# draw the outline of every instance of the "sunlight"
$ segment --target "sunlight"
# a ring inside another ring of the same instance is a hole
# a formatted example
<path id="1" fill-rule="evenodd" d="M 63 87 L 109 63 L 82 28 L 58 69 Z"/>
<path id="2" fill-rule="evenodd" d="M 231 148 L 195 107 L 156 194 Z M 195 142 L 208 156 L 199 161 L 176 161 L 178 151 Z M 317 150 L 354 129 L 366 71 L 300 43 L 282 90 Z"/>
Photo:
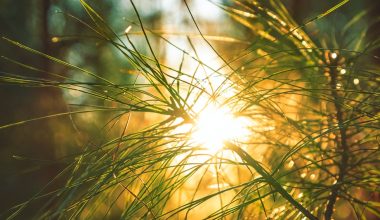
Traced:
<path id="1" fill-rule="evenodd" d="M 183 84 L 181 88 L 181 96 L 187 97 L 187 101 L 191 107 L 191 111 L 194 115 L 194 122 L 191 124 L 180 125 L 173 133 L 189 133 L 188 140 L 190 144 L 203 148 L 205 154 L 214 155 L 222 150 L 226 142 L 236 143 L 247 141 L 251 132 L 249 128 L 258 124 L 250 118 L 236 115 L 237 103 L 220 104 L 236 95 L 236 89 L 231 80 L 226 77 L 227 72 L 230 71 L 227 67 L 223 69 L 223 62 L 214 53 L 211 49 L 203 45 L 197 49 L 200 59 L 207 64 L 209 68 L 195 68 L 200 65 L 197 60 L 190 59 L 183 65 L 183 69 L 195 74 L 189 75 L 184 74 L 180 76 L 182 81 L 195 84 L 188 88 L 188 84 Z M 189 95 L 190 88 L 192 92 Z M 218 69 L 217 73 L 214 69 Z M 175 124 L 179 124 L 178 120 Z M 172 76 L 177 78 L 177 75 Z"/>
<path id="2" fill-rule="evenodd" d="M 197 150 L 186 152 L 188 153 L 177 155 L 172 162 L 172 166 L 175 167 L 184 163 L 181 171 L 184 176 L 192 175 L 183 185 L 181 189 L 172 199 L 173 203 L 185 204 L 195 199 L 190 195 L 205 196 L 209 193 L 216 192 L 230 187 L 234 184 L 238 183 L 251 175 L 238 167 L 233 165 L 227 161 L 243 162 L 237 154 L 229 150 L 224 150 L 227 141 L 238 145 L 245 149 L 246 145 L 240 145 L 241 142 L 247 142 L 252 135 L 252 126 L 258 125 L 252 119 L 244 116 L 238 116 L 234 110 L 228 106 L 221 106 L 214 102 L 198 101 L 197 111 L 193 123 L 187 123 L 183 124 L 183 119 L 178 119 L 174 124 L 182 124 L 175 129 L 174 133 L 185 135 L 187 144 Z M 205 218 L 216 210 L 220 209 L 221 204 L 227 203 L 233 200 L 234 195 L 233 191 L 229 191 L 221 197 L 214 197 L 204 204 L 208 208 L 197 209 L 187 216 L 190 219 L 199 219 L 201 215 Z"/>
<path id="3" fill-rule="evenodd" d="M 227 142 L 237 144 L 248 141 L 251 132 L 250 128 L 254 125 L 258 125 L 253 120 L 247 117 L 235 115 L 229 107 L 220 107 L 213 103 L 209 103 L 203 110 L 201 110 L 196 118 L 194 123 L 187 123 L 179 126 L 172 132 L 175 134 L 187 134 L 188 140 L 191 145 L 201 147 L 205 154 L 214 155 L 221 151 Z M 183 123 L 183 119 L 177 119 L 175 124 L 179 124 Z"/>
<path id="4" fill-rule="evenodd" d="M 248 118 L 242 117 L 237 117 L 233 114 L 229 108 L 225 107 L 219 108 L 213 104 L 209 104 L 199 115 L 193 131 L 191 135 L 191 140 L 205 148 L 209 151 L 210 154 L 214 154 L 221 150 L 224 146 L 225 142 L 229 141 L 232 142 L 239 142 L 244 141 L 247 137 L 249 133 L 248 127 L 250 123 Z"/>

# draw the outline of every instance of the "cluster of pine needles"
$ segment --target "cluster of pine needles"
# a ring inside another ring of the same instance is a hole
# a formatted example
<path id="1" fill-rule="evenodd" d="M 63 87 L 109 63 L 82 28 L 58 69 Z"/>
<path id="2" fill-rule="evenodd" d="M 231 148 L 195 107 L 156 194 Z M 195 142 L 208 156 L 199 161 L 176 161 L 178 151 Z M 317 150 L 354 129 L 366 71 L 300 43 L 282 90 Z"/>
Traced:
<path id="1" fill-rule="evenodd" d="M 34 213 L 37 219 L 97 219 L 105 218 L 138 219 L 322 219 L 330 220 L 338 212 L 349 209 L 353 219 L 380 218 L 379 187 L 380 183 L 379 104 L 380 75 L 378 63 L 380 58 L 370 54 L 380 45 L 380 37 L 370 42 L 364 37 L 369 29 L 363 27 L 361 36 L 342 45 L 335 40 L 321 36 L 310 36 L 305 27 L 325 19 L 351 2 L 345 0 L 300 25 L 296 23 L 280 0 L 231 1 L 227 4 L 211 2 L 236 23 L 236 27 L 246 32 L 245 48 L 232 55 L 216 46 L 215 42 L 204 33 L 186 0 L 183 3 L 199 38 L 220 59 L 221 67 L 215 68 L 201 59 L 195 46 L 190 50 L 176 45 L 166 35 L 147 28 L 133 0 L 130 5 L 136 14 L 136 20 L 130 22 L 133 30 L 140 29 L 146 50 L 139 49 L 128 32 L 120 34 L 111 29 L 100 13 L 85 1 L 81 0 L 81 4 L 88 16 L 87 21 L 72 17 L 96 36 L 93 40 L 111 45 L 122 55 L 137 78 L 128 82 L 118 82 L 108 79 L 107 75 L 94 72 L 41 52 L 6 37 L 1 40 L 51 62 L 79 72 L 92 78 L 91 82 L 79 81 L 54 72 L 47 72 L 51 77 L 28 77 L 10 73 L 0 76 L 0 84 L 29 87 L 49 87 L 76 92 L 90 97 L 91 102 L 73 106 L 69 111 L 0 126 L 0 130 L 30 122 L 57 117 L 71 117 L 75 121 L 75 115 L 102 112 L 111 115 L 104 122 L 104 131 L 116 127 L 118 132 L 111 133 L 100 145 L 84 144 L 81 151 L 62 160 L 68 166 L 30 199 L 2 214 L 9 219 L 20 217 L 31 204 L 42 200 L 47 203 Z M 234 116 L 247 118 L 252 124 L 247 128 L 250 135 L 243 140 L 226 140 L 223 148 L 211 154 L 202 144 L 194 143 L 190 138 L 192 130 L 181 130 L 185 124 L 195 125 L 201 112 L 198 107 L 200 102 L 203 107 L 212 103 L 220 108 L 228 107 Z M 152 45 L 153 37 L 180 52 L 183 56 L 172 59 L 178 59 L 179 67 L 168 66 Z M 155 120 L 133 131 L 127 128 L 138 121 L 132 119 L 142 114 Z M 342 36 L 367 15 L 363 11 L 341 27 Z M 7 61 L 23 67 L 26 71 L 46 73 L 46 71 L 3 55 Z M 218 38 L 228 47 L 234 47 L 235 42 L 224 36 Z M 184 67 L 187 59 L 196 64 L 192 73 Z M 64 180 L 66 185 L 53 190 L 49 186 Z M 197 76 L 199 70 L 209 74 L 203 79 Z M 93 105 L 93 100 L 100 100 L 99 105 Z M 189 44 L 193 46 L 191 37 L 187 37 Z M 53 42 L 59 42 L 60 38 L 53 38 Z M 221 80 L 216 86 L 214 78 Z"/>

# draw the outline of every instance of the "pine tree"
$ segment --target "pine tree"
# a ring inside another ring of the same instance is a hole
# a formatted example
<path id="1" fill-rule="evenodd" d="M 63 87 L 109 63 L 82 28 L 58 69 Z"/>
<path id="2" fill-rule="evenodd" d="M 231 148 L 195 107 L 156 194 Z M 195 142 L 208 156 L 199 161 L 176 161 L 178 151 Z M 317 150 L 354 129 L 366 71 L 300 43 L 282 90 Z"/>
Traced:
<path id="1" fill-rule="evenodd" d="M 82 0 L 81 4 L 88 15 L 88 20 L 77 20 L 96 34 L 97 40 L 113 46 L 127 63 L 132 80 L 114 79 L 48 55 L 6 37 L 3 40 L 54 63 L 90 77 L 92 81 L 80 81 L 51 72 L 52 78 L 5 75 L 0 78 L 1 84 L 36 87 L 53 87 L 86 95 L 88 101 L 77 106 L 71 111 L 32 119 L 1 126 L 0 130 L 30 122 L 63 116 L 77 117 L 76 115 L 101 112 L 107 115 L 101 118 L 104 128 L 99 135 L 105 140 L 83 144 L 82 152 L 64 159 L 68 166 L 43 189 L 28 201 L 6 212 L 10 219 L 21 216 L 25 208 L 41 199 L 49 198 L 45 205 L 35 212 L 35 218 L 66 218 L 177 219 L 310 219 L 379 218 L 379 112 L 379 58 L 371 54 L 379 45 L 379 37 L 372 41 L 365 38 L 368 28 L 363 26 L 356 39 L 344 39 L 366 15 L 366 11 L 360 12 L 339 29 L 340 37 L 325 36 L 318 25 L 334 13 L 351 4 L 345 0 L 300 25 L 296 23 L 281 1 L 273 0 L 211 2 L 232 20 L 246 41 L 224 36 L 212 37 L 203 31 L 188 1 L 183 0 L 183 8 L 195 29 L 194 36 L 184 35 L 188 48 L 182 47 L 171 41 L 167 33 L 161 33 L 149 28 L 134 1 L 129 1 L 136 17 L 122 34 L 113 30 L 99 12 Z M 158 41 L 175 49 L 180 56 L 174 57 L 176 65 L 171 65 L 159 55 Z M 204 47 L 211 51 L 219 63 L 218 67 L 201 57 Z M 66 185 L 48 192 L 50 184 L 63 179 Z M 6 59 L 31 71 L 45 71 L 7 58 Z M 140 30 L 139 44 L 131 30 Z M 65 38 L 53 36 L 52 41 L 57 44 Z M 318 33 L 310 33 L 311 26 Z M 144 47 L 140 47 L 142 38 Z M 223 43 L 216 44 L 215 39 Z"/>

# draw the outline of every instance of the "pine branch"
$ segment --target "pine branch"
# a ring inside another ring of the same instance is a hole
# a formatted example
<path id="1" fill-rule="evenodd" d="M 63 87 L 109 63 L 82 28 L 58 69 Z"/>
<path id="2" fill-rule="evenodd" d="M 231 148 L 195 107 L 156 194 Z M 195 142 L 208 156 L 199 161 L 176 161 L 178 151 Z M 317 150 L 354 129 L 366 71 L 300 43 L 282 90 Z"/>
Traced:
<path id="1" fill-rule="evenodd" d="M 337 90 L 339 89 L 337 85 L 338 83 L 337 76 L 338 72 L 336 67 L 337 65 L 338 59 L 333 59 L 333 62 L 331 63 L 332 67 L 329 68 L 330 84 L 331 94 L 333 98 L 333 101 L 336 113 L 335 113 L 338 123 L 340 137 L 339 141 L 338 146 L 342 152 L 341 161 L 340 159 L 338 178 L 336 182 L 332 187 L 330 196 L 328 198 L 328 202 L 326 207 L 325 216 L 325 220 L 330 220 L 333 214 L 334 205 L 335 205 L 339 192 L 342 187 L 347 170 L 348 166 L 349 154 L 349 147 L 347 141 L 347 129 L 345 124 L 344 126 L 344 114 L 342 108 L 343 97 L 340 96 Z"/>
<path id="2" fill-rule="evenodd" d="M 229 143 L 227 147 L 236 153 L 245 161 L 252 167 L 279 193 L 290 203 L 307 217 L 312 220 L 317 220 L 318 218 L 316 217 L 309 211 L 292 197 L 271 174 L 268 173 L 257 161 L 252 158 L 249 154 L 239 147 L 231 143 Z"/>

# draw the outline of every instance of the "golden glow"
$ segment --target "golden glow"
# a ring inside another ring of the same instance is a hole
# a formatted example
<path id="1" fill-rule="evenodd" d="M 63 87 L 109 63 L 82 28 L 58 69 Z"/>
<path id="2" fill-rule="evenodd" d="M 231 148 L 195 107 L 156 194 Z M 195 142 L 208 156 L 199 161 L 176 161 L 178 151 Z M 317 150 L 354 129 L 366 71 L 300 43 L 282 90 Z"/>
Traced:
<path id="1" fill-rule="evenodd" d="M 180 169 L 182 175 L 191 175 L 178 192 L 172 199 L 173 208 L 190 203 L 194 198 L 194 194 L 198 197 L 205 196 L 248 180 L 252 177 L 249 172 L 231 162 L 242 163 L 242 159 L 232 151 L 224 149 L 227 142 L 238 145 L 246 151 L 248 141 L 256 134 L 257 128 L 266 129 L 256 117 L 240 116 L 239 111 L 243 106 L 234 100 L 238 90 L 236 86 L 227 76 L 231 70 L 227 67 L 220 68 L 225 64 L 206 46 L 197 44 L 197 59 L 185 59 L 181 63 L 183 72 L 192 74 L 180 74 L 172 72 L 173 79 L 180 79 L 182 83 L 179 88 L 179 92 L 182 97 L 186 97 L 187 104 L 184 110 L 191 116 L 192 122 L 185 123 L 183 118 L 178 117 L 172 125 L 177 127 L 172 131 L 174 136 L 178 136 L 177 142 L 173 142 L 169 147 L 180 147 L 184 149 L 192 149 L 187 152 L 176 156 L 171 163 L 173 170 Z M 235 195 L 234 191 L 227 191 L 220 197 L 214 197 L 204 203 L 202 208 L 198 208 L 179 218 L 197 219 L 204 218 L 222 208 L 223 204 L 230 203 Z M 172 54 L 167 53 L 169 57 L 183 56 L 173 49 Z M 198 60 L 208 65 L 200 68 Z M 251 148 L 251 150 L 262 151 L 264 148 Z M 177 65 L 179 63 L 169 63 L 168 65 Z M 256 157 L 262 156 L 257 152 Z M 176 42 L 181 45 L 181 41 Z"/>
<path id="2" fill-rule="evenodd" d="M 208 153 L 214 154 L 220 150 L 224 147 L 225 142 L 229 141 L 232 142 L 240 142 L 245 140 L 249 134 L 249 119 L 244 117 L 238 117 L 233 114 L 230 109 L 225 107 L 219 108 L 213 104 L 209 104 L 199 115 L 195 124 L 194 129 L 191 135 L 191 140 L 196 143 L 207 149 Z"/>
<path id="3" fill-rule="evenodd" d="M 194 146 L 204 148 L 204 153 L 214 155 L 224 148 L 226 142 L 229 142 L 237 144 L 248 140 L 251 132 L 249 128 L 256 124 L 249 117 L 238 116 L 234 115 L 230 108 L 224 107 L 218 107 L 211 102 L 205 109 L 201 110 L 195 120 L 194 124 L 187 123 L 177 127 L 174 131 L 175 134 L 187 134 L 189 143 Z M 179 124 L 183 122 L 183 120 L 177 119 L 174 124 Z"/>
<path id="4" fill-rule="evenodd" d="M 57 37 L 52 37 L 51 40 L 54 44 L 55 43 L 59 42 L 60 39 Z"/>

